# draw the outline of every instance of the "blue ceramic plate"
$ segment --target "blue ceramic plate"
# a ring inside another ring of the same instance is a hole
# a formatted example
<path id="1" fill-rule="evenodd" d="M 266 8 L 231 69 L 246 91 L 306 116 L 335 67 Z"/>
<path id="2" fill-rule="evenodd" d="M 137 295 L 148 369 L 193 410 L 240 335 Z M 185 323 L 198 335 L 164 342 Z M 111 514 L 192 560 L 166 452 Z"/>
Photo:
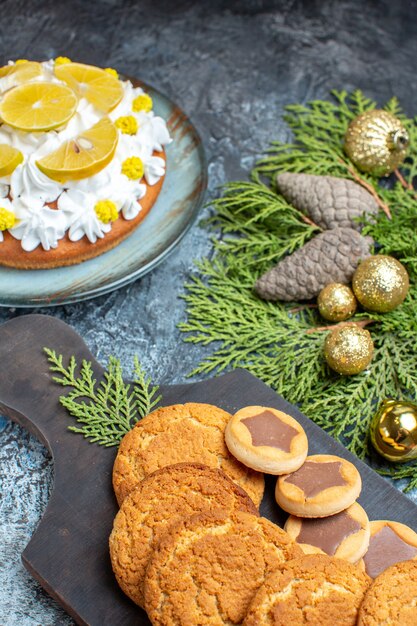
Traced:
<path id="1" fill-rule="evenodd" d="M 74 266 L 45 270 L 18 270 L 0 267 L 0 306 L 15 307 L 52 306 L 89 299 L 121 287 L 150 271 L 170 253 L 194 222 L 203 201 L 207 183 L 207 168 L 201 140 L 196 130 L 188 118 L 171 100 L 147 85 L 142 85 L 153 98 L 155 113 L 168 121 L 168 125 L 173 141 L 166 149 L 167 171 L 161 192 L 150 212 L 134 232 L 114 249 L 96 258 Z"/>

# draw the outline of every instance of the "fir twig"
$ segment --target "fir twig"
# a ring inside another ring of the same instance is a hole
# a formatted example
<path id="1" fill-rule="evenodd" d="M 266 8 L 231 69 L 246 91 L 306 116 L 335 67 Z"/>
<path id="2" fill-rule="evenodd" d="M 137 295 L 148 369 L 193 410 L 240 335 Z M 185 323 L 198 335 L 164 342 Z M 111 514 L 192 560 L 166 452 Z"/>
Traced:
<path id="1" fill-rule="evenodd" d="M 406 265 L 410 276 L 411 287 L 405 302 L 391 314 L 357 313 L 352 321 L 363 326 L 372 323 L 371 332 L 375 345 L 375 356 L 368 370 L 357 376 L 342 377 L 329 370 L 323 357 L 323 344 L 329 327 L 324 328 L 317 309 L 310 304 L 265 302 L 256 296 L 252 288 L 258 277 L 284 257 L 302 246 L 318 232 L 315 227 L 304 223 L 300 214 L 277 191 L 275 185 L 276 174 L 281 171 L 345 177 L 355 180 L 358 175 L 353 167 L 347 168 L 342 141 L 349 122 L 362 112 L 377 107 L 358 90 L 352 94 L 333 92 L 334 101 L 318 101 L 288 107 L 286 120 L 293 133 L 293 141 L 288 143 L 274 142 L 252 172 L 250 182 L 227 183 L 222 197 L 214 201 L 215 216 L 209 221 L 214 233 L 215 256 L 197 263 L 197 270 L 186 286 L 187 321 L 179 325 L 186 341 L 214 347 L 212 351 L 191 374 L 207 374 L 237 367 L 246 368 L 304 411 L 307 415 L 361 458 L 368 458 L 368 433 L 370 421 L 383 398 L 417 399 L 417 375 L 415 364 L 417 345 L 417 205 L 411 183 L 417 175 L 417 119 L 406 119 L 395 97 L 383 107 L 403 120 L 410 135 L 410 150 L 400 173 L 405 182 L 379 181 L 364 173 L 360 177 L 379 199 L 379 204 L 391 208 L 391 220 L 382 212 L 365 224 L 362 233 L 375 239 L 378 253 L 393 255 Z M 374 463 L 376 470 L 395 479 L 406 479 L 408 490 L 417 487 L 417 461 L 403 466 L 384 464 L 382 460 Z M 272 188 L 263 183 L 266 178 Z"/>
<path id="2" fill-rule="evenodd" d="M 151 386 L 150 378 L 146 376 L 136 356 L 134 362 L 135 377 L 132 386 L 124 382 L 120 361 L 111 355 L 102 379 L 98 384 L 94 376 L 91 363 L 84 359 L 78 368 L 75 357 L 71 356 L 66 367 L 63 362 L 63 357 L 50 348 L 44 348 L 50 367 L 50 371 L 55 374 L 51 379 L 56 383 L 69 389 L 60 398 L 60 402 L 80 426 L 68 426 L 69 430 L 82 434 L 93 443 L 97 443 L 106 447 L 118 445 L 125 434 L 160 401 L 161 397 L 157 395 L 158 386 Z"/>

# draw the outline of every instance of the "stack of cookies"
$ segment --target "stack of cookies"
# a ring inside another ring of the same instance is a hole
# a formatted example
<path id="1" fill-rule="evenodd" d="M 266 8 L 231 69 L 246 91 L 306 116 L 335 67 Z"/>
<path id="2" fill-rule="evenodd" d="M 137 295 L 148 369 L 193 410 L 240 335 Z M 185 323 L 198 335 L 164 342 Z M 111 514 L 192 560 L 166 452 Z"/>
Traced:
<path id="1" fill-rule="evenodd" d="M 226 428 L 225 438 L 229 450 L 243 463 L 254 469 L 279 476 L 276 486 L 276 502 L 290 515 L 284 528 L 301 547 L 304 553 L 319 553 L 337 557 L 355 563 L 364 555 L 368 547 L 370 534 L 369 520 L 363 508 L 356 502 L 361 490 L 361 478 L 355 466 L 342 458 L 330 455 L 320 455 L 308 456 L 308 442 L 305 432 L 296 420 L 282 412 L 268 407 L 253 406 L 243 408 L 232 417 Z"/>
<path id="2" fill-rule="evenodd" d="M 296 472 L 279 477 L 276 487 L 276 502 L 290 515 L 285 525 L 287 532 L 293 537 L 306 553 L 324 553 L 355 563 L 360 560 L 367 551 L 370 537 L 370 524 L 365 510 L 356 502 L 361 490 L 361 477 L 355 466 L 343 458 L 331 455 L 313 455 L 308 457 L 303 465 Z"/>
<path id="3" fill-rule="evenodd" d="M 115 576 L 122 590 L 137 604 L 146 609 L 152 624 L 161 626 L 243 624 L 247 626 L 315 623 L 355 626 L 362 600 L 372 580 L 365 571 L 370 531 L 369 519 L 356 501 L 361 489 L 360 475 L 352 464 L 338 457 L 319 455 L 308 457 L 308 441 L 302 426 L 291 417 L 273 408 L 254 406 L 242 409 L 232 416 L 218 407 L 206 404 L 190 403 L 160 408 L 142 419 L 123 439 L 114 465 L 113 485 L 120 508 L 110 538 L 110 555 Z M 263 472 L 279 475 L 276 492 L 277 501 L 290 515 L 284 530 L 259 515 L 258 509 L 264 490 Z M 401 540 L 414 550 L 409 537 L 402 531 Z"/>

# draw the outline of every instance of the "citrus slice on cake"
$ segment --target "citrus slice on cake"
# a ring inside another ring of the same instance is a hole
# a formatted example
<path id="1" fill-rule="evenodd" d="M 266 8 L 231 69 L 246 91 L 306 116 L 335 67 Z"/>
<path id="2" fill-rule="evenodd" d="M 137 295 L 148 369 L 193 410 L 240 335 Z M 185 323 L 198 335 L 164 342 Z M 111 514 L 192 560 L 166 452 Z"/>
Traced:
<path id="1" fill-rule="evenodd" d="M 7 76 L 10 78 L 10 85 L 8 80 L 7 87 L 8 89 L 24 82 L 28 82 L 42 75 L 42 66 L 39 62 L 23 61 L 18 63 L 7 65 L 0 68 L 0 78 Z"/>
<path id="2" fill-rule="evenodd" d="M 70 86 L 80 98 L 84 97 L 92 104 L 100 110 L 107 113 L 114 109 L 121 100 L 123 96 L 123 88 L 121 82 L 113 75 L 100 68 L 88 65 L 77 63 L 68 63 L 55 66 L 54 71 L 56 77 Z"/>
<path id="3" fill-rule="evenodd" d="M 0 178 L 6 176 L 10 175 L 23 160 L 23 154 L 17 149 L 7 144 L 0 144 Z"/>
<path id="4" fill-rule="evenodd" d="M 105 117 L 93 126 L 76 137 L 65 142 L 56 150 L 36 162 L 39 169 L 51 179 L 63 182 L 70 180 L 78 180 L 92 176 L 100 171 L 110 162 L 114 155 L 118 140 L 118 131 L 109 118 Z"/>
<path id="5" fill-rule="evenodd" d="M 16 129 L 28 132 L 35 132 L 48 131 L 64 125 L 74 115 L 78 102 L 75 93 L 65 85 L 43 82 L 35 82 L 18 85 L 4 94 L 0 102 L 0 115 L 1 121 Z"/>

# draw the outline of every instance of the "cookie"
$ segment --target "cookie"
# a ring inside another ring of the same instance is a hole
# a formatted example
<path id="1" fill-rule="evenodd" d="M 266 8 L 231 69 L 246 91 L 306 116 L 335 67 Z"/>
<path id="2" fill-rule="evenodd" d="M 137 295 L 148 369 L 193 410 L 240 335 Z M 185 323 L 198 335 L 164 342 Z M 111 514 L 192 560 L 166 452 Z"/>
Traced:
<path id="1" fill-rule="evenodd" d="M 284 528 L 290 535 L 302 548 L 305 553 L 310 553 L 320 551 L 325 554 L 349 561 L 351 563 L 356 563 L 365 553 L 369 544 L 370 526 L 366 511 L 356 502 L 347 509 L 337 514 L 324 518 L 302 518 L 290 516 L 285 524 Z"/>
<path id="2" fill-rule="evenodd" d="M 275 496 L 278 504 L 288 513 L 301 517 L 323 517 L 335 514 L 349 507 L 359 496 L 362 484 L 360 474 L 354 465 L 345 459 L 331 455 L 314 455 L 308 457 L 302 467 L 291 474 L 279 477 L 276 486 Z"/>
<path id="3" fill-rule="evenodd" d="M 398 563 L 388 568 L 374 580 L 366 594 L 359 612 L 358 626 L 415 626 L 417 622 L 417 561 L 411 560 Z"/>
<path id="4" fill-rule="evenodd" d="M 371 580 L 365 574 L 349 563 L 323 555 L 309 555 L 283 564 L 265 580 L 252 601 L 242 626 L 302 626 L 306 624 L 313 626 L 355 626 L 360 605 Z"/>
<path id="5" fill-rule="evenodd" d="M 187 403 L 159 408 L 145 417 L 122 439 L 113 468 L 113 485 L 119 505 L 138 482 L 151 473 L 165 466 L 182 462 L 196 462 L 221 469 L 233 480 L 248 493 L 257 506 L 261 503 L 264 489 L 264 478 L 262 474 L 254 472 L 241 464 L 229 453 L 224 440 L 224 431 L 231 416 L 225 411 L 213 405 L 198 403 Z"/>
<path id="6" fill-rule="evenodd" d="M 228 449 L 237 459 L 247 466 L 255 470 L 275 475 L 284 474 L 297 470 L 304 463 L 308 450 L 308 441 L 303 428 L 295 419 L 283 412 L 273 408 L 258 406 L 248 406 L 237 411 L 229 421 L 225 433 L 225 438 Z"/>
<path id="7" fill-rule="evenodd" d="M 363 558 L 364 567 L 366 572 L 371 578 L 375 578 L 387 568 L 399 562 L 408 560 L 417 559 L 417 533 L 406 525 L 396 522 L 384 520 L 370 521 L 370 541 L 368 549 Z"/>
<path id="8" fill-rule="evenodd" d="M 197 464 L 179 464 L 166 467 L 150 475 L 138 484 L 125 499 L 115 519 L 109 543 L 112 566 L 117 580 L 123 591 L 136 603 L 143 607 L 143 584 L 147 565 L 153 549 L 169 524 L 198 512 L 216 512 L 223 515 L 228 515 L 236 510 L 246 511 L 258 516 L 257 509 L 247 494 L 220 470 Z"/>
<path id="9" fill-rule="evenodd" d="M 198 514 L 169 527 L 150 560 L 145 577 L 145 607 L 154 626 L 225 624 L 240 624 L 244 618 L 252 598 L 265 577 L 285 561 L 300 556 L 302 552 L 283 530 L 265 518 L 259 518 L 247 513 L 237 512 L 229 517 Z"/>

